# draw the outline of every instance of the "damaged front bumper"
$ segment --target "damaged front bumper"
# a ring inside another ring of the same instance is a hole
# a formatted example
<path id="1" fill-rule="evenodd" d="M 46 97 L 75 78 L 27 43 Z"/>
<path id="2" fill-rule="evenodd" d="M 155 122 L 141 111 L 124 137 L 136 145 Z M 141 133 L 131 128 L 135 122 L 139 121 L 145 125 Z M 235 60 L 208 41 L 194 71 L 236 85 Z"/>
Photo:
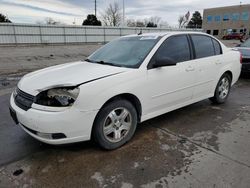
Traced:
<path id="1" fill-rule="evenodd" d="M 83 112 L 73 106 L 69 108 L 63 108 L 60 110 L 52 111 L 51 108 L 41 107 L 40 105 L 40 110 L 37 105 L 26 110 L 22 109 L 15 103 L 13 93 L 10 100 L 10 107 L 12 116 L 19 125 L 30 135 L 40 141 L 50 144 L 63 144 L 76 142 L 89 140 L 91 137 L 91 132 L 93 123 L 96 115 L 99 111 L 85 111 Z"/>

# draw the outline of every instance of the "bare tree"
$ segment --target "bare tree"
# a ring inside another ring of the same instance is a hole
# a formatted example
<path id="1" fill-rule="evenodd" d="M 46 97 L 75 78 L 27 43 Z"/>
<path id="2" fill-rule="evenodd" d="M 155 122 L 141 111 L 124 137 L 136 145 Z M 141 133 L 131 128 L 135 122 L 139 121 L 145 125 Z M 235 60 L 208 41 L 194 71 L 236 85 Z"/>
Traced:
<path id="1" fill-rule="evenodd" d="M 139 20 L 137 20 L 136 23 L 136 27 L 146 27 L 145 23 L 143 21 Z"/>
<path id="2" fill-rule="evenodd" d="M 109 5 L 105 11 L 102 15 L 104 25 L 111 26 L 119 26 L 121 23 L 122 17 L 121 10 L 118 3 L 116 2 L 112 3 L 114 4 L 109 4 Z"/>
<path id="3" fill-rule="evenodd" d="M 188 21 L 185 17 L 185 15 L 180 15 L 178 20 L 179 28 L 183 28 Z"/>
<path id="4" fill-rule="evenodd" d="M 162 21 L 159 23 L 159 27 L 162 28 L 171 28 L 167 21 Z"/>
<path id="5" fill-rule="evenodd" d="M 136 27 L 136 20 L 132 19 L 127 19 L 127 26 L 130 27 Z"/>
<path id="6" fill-rule="evenodd" d="M 58 21 L 56 21 L 52 18 L 51 17 L 47 17 L 46 19 L 45 17 L 45 24 L 48 25 L 61 25 L 62 23 Z"/>
<path id="7" fill-rule="evenodd" d="M 149 20 L 151 22 L 157 25 L 159 25 L 159 24 L 161 21 L 161 17 L 155 16 L 154 17 L 150 17 Z"/>
<path id="8" fill-rule="evenodd" d="M 180 15 L 178 20 L 179 26 L 179 28 L 182 28 L 186 26 L 189 20 L 190 14 L 189 10 L 185 15 Z"/>
<path id="9" fill-rule="evenodd" d="M 155 17 L 152 17 L 144 19 L 144 25 L 148 27 L 157 27 L 161 21 L 161 18 L 157 16 L 153 16 Z"/>

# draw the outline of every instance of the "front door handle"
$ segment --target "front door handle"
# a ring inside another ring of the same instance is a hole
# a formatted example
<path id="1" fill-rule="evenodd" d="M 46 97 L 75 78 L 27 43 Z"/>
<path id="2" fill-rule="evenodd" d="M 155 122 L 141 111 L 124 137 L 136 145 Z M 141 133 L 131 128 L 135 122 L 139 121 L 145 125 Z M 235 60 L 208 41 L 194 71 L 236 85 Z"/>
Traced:
<path id="1" fill-rule="evenodd" d="M 186 72 L 194 71 L 196 69 L 194 67 L 190 66 L 189 65 L 186 69 Z"/>

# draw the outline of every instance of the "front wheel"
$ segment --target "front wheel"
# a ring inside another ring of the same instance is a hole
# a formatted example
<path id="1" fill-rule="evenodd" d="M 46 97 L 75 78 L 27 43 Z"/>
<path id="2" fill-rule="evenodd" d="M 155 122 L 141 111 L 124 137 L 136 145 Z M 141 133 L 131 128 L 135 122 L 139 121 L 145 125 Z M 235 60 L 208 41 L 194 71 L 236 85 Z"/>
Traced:
<path id="1" fill-rule="evenodd" d="M 102 108 L 99 112 L 95 120 L 93 131 L 93 135 L 94 139 L 102 148 L 110 150 L 118 148 L 123 145 L 130 140 L 133 136 L 135 132 L 137 124 L 137 112 L 135 108 L 128 100 L 119 99 L 109 103 Z"/>
<path id="2" fill-rule="evenodd" d="M 223 74 L 218 83 L 214 94 L 214 97 L 210 98 L 211 101 L 217 104 L 221 104 L 225 102 L 229 95 L 231 87 L 231 81 L 232 83 L 231 76 L 229 74 L 225 73 L 226 74 Z"/>

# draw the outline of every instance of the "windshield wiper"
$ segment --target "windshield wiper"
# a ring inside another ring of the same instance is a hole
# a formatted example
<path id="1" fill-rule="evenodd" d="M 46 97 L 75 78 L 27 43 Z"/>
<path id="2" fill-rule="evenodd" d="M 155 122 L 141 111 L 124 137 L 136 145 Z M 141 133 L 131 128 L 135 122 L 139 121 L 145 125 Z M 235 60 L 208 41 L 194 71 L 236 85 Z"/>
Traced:
<path id="1" fill-rule="evenodd" d="M 97 63 L 94 61 L 89 59 L 85 59 L 85 61 L 93 63 Z"/>
<path id="2" fill-rule="evenodd" d="M 113 64 L 115 63 L 106 62 L 102 60 L 100 61 L 95 61 L 90 59 L 86 59 L 84 60 L 91 63 L 95 63 L 100 64 L 113 66 L 122 67 L 121 65 Z"/>
<path id="3" fill-rule="evenodd" d="M 96 61 L 95 63 L 106 65 L 114 66 L 121 67 L 121 65 L 114 64 L 114 63 L 107 62 L 100 60 L 102 61 Z"/>

